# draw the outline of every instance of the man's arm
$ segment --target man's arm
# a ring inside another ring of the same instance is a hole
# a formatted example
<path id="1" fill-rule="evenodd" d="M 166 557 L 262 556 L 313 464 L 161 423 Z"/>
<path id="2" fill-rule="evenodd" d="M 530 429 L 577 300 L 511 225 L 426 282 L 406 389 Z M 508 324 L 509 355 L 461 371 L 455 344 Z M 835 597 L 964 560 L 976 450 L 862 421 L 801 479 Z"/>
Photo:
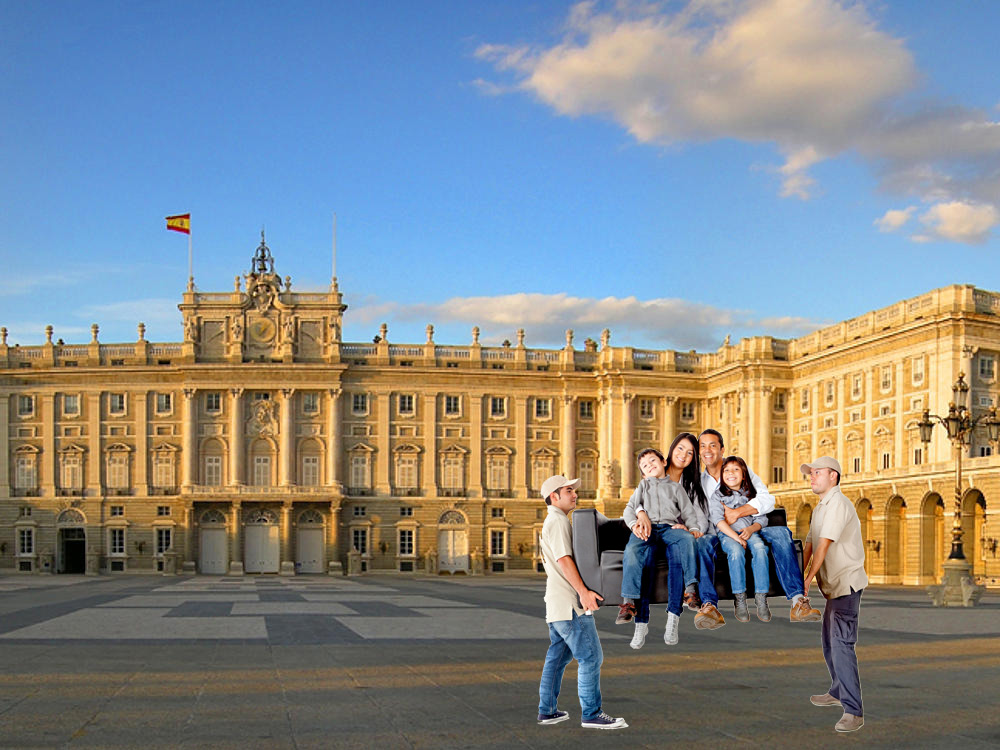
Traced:
<path id="1" fill-rule="evenodd" d="M 580 598 L 581 604 L 586 611 L 595 611 L 599 606 L 598 600 L 603 600 L 603 597 L 588 589 L 585 585 L 580 576 L 574 560 L 570 554 L 557 559 L 557 563 L 564 575 L 566 579 L 577 592 Z"/>
<path id="2" fill-rule="evenodd" d="M 807 564 L 808 571 L 804 577 L 804 595 L 808 596 L 811 580 L 817 576 L 829 548 L 832 543 L 831 539 L 821 537 L 815 551 L 815 555 L 811 558 L 811 565 Z M 807 548 L 808 552 L 812 555 L 811 544 Z M 804 559 L 809 559 L 804 556 Z"/>

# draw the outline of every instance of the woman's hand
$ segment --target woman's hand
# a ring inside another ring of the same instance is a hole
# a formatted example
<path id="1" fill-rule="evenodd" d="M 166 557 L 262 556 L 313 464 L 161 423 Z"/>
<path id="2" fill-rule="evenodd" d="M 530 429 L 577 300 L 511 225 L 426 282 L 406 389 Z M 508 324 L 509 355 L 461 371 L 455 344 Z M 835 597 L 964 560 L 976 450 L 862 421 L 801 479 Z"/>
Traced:
<path id="1" fill-rule="evenodd" d="M 703 534 L 700 530 L 695 529 L 690 531 L 690 532 L 695 539 L 699 538 L 704 535 Z"/>

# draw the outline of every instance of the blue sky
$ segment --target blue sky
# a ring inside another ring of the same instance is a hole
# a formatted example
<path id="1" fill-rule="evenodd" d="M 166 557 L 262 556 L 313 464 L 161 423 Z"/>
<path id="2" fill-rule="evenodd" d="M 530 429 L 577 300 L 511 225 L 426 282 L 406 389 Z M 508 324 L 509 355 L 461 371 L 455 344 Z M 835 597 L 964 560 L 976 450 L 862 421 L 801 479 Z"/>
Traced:
<path id="1" fill-rule="evenodd" d="M 140 319 L 151 341 L 181 340 L 179 303 L 187 278 L 187 239 L 163 228 L 166 214 L 192 212 L 195 282 L 202 291 L 227 291 L 247 268 L 263 225 L 279 271 L 299 289 L 319 290 L 330 282 L 332 212 L 338 220 L 337 275 L 347 304 L 344 339 L 367 342 L 386 321 L 392 342 L 422 342 L 429 322 L 439 343 L 466 344 L 474 324 L 492 344 L 525 327 L 527 346 L 562 346 L 564 329 L 574 328 L 578 344 L 609 326 L 613 345 L 714 350 L 726 334 L 792 336 L 955 282 L 1000 289 L 1000 77 L 995 53 L 1000 4 L 969 1 L 840 3 L 829 0 L 698 1 L 689 3 L 297 2 L 9 2 L 0 4 L 0 226 L 0 319 L 13 343 L 40 344 L 47 323 L 68 343 L 88 341 L 90 323 L 100 323 L 103 342 L 132 341 Z"/>

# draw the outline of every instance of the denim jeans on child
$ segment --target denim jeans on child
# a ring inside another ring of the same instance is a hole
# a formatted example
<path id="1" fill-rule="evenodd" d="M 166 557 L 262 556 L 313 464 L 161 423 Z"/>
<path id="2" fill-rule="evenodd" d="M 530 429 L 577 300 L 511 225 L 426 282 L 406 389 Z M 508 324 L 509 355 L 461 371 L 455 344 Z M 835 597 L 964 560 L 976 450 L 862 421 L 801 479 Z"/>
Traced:
<path id="1" fill-rule="evenodd" d="M 716 560 L 719 549 L 719 535 L 713 534 L 702 536 L 694 540 L 698 560 L 699 582 L 699 595 L 702 602 L 718 606 L 718 595 L 714 583 Z"/>
<path id="2" fill-rule="evenodd" d="M 602 701 L 600 686 L 600 669 L 604 658 L 593 615 L 578 616 L 574 611 L 571 620 L 549 622 L 550 645 L 545 658 L 539 689 L 540 699 L 538 713 L 551 715 L 557 711 L 561 684 L 565 668 L 574 657 L 578 663 L 578 695 L 581 706 L 582 721 L 593 719 L 601 713 Z"/>
<path id="3" fill-rule="evenodd" d="M 804 587 L 803 574 L 793 545 L 791 532 L 787 526 L 767 526 L 759 531 L 764 540 L 767 544 L 775 564 L 776 575 L 789 600 L 804 593 Z"/>
<path id="4" fill-rule="evenodd" d="M 668 604 L 666 611 L 679 616 L 682 612 L 684 583 L 681 565 L 677 562 L 676 557 L 671 556 L 669 549 L 664 550 L 668 564 Z M 653 546 L 647 547 L 649 557 L 645 563 L 641 586 L 642 595 L 636 602 L 636 610 L 635 621 L 639 623 L 648 623 L 650 614 L 650 598 L 653 586 L 652 579 L 656 571 L 655 550 Z"/>
<path id="5" fill-rule="evenodd" d="M 634 600 L 641 598 L 642 575 L 647 563 L 652 561 L 648 551 L 658 545 L 669 547 L 671 556 L 678 560 L 682 568 L 685 587 L 698 581 L 694 547 L 694 538 L 689 532 L 682 529 L 673 529 L 670 524 L 653 524 L 648 540 L 642 540 L 633 533 L 630 537 L 624 552 L 623 563 L 623 579 L 621 593 L 622 597 Z"/>
<path id="6" fill-rule="evenodd" d="M 731 583 L 731 589 L 733 593 L 746 593 L 745 551 L 738 541 L 724 534 L 718 535 L 723 552 L 728 557 Z M 751 566 L 753 571 L 755 591 L 765 593 L 769 590 L 770 585 L 768 555 L 767 547 L 759 533 L 754 532 L 747 541 L 747 546 L 752 555 Z"/>

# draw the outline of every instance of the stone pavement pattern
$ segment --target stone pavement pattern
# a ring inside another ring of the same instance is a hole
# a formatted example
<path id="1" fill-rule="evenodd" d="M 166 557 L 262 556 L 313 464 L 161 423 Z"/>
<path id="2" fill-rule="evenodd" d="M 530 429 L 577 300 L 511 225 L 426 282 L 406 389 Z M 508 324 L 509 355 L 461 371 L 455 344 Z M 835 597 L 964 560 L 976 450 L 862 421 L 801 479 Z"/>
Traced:
<path id="1" fill-rule="evenodd" d="M 990 591 L 976 610 L 932 609 L 922 589 L 870 588 L 864 596 L 858 649 L 866 711 L 866 727 L 851 736 L 833 732 L 840 710 L 810 706 L 808 696 L 828 689 L 829 680 L 820 650 L 818 624 L 789 624 L 787 602 L 772 599 L 773 622 L 738 624 L 724 602 L 727 626 L 716 632 L 695 631 L 690 614 L 683 615 L 680 645 L 668 648 L 661 643 L 665 614 L 655 610 L 646 647 L 637 653 L 628 647 L 632 626 L 614 626 L 612 607 L 596 613 L 605 655 L 602 682 L 605 709 L 628 720 L 629 729 L 606 733 L 580 729 L 574 666 L 567 669 L 560 704 L 572 720 L 544 728 L 534 724 L 540 668 L 547 644 L 542 580 L 536 578 L 260 577 L 128 577 L 0 576 L 0 748 L 306 748 L 575 747 L 579 745 L 660 747 L 700 742 L 710 746 L 825 747 L 861 742 L 867 747 L 1000 748 L 1000 595 Z"/>

